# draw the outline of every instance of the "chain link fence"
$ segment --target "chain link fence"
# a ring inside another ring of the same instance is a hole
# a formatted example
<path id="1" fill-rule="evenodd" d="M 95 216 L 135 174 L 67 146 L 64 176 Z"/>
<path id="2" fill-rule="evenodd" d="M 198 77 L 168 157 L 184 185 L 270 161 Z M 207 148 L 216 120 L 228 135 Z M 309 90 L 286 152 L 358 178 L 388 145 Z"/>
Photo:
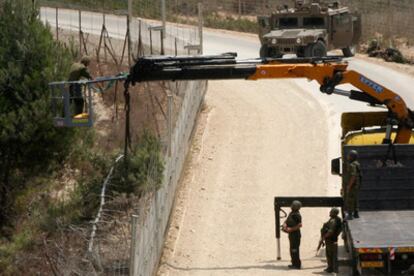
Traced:
<path id="1" fill-rule="evenodd" d="M 348 6 L 353 10 L 359 11 L 362 15 L 363 39 L 369 39 L 378 35 L 382 35 L 387 40 L 397 37 L 401 37 L 407 39 L 409 43 L 413 43 L 414 31 L 414 18 L 412 15 L 414 11 L 414 6 L 412 0 L 339 0 L 342 4 Z M 212 20 L 223 20 L 232 21 L 240 19 L 245 19 L 255 23 L 257 15 L 268 15 L 278 7 L 285 5 L 293 6 L 295 0 L 202 0 L 205 13 L 205 21 L 214 27 L 214 23 L 210 23 L 209 17 L 215 16 Z M 170 8 L 174 11 L 174 7 L 178 7 L 183 11 L 189 10 L 197 0 L 172 0 L 167 2 L 175 6 Z M 243 30 L 243 25 L 237 26 L 222 24 L 223 27 L 237 28 Z M 256 32 L 253 25 L 246 30 Z M 330 2 L 330 0 L 325 0 L 325 2 Z"/>
<path id="2" fill-rule="evenodd" d="M 137 137 L 142 129 L 151 128 L 161 142 L 165 163 L 163 186 L 158 190 L 149 183 L 145 194 L 132 198 L 120 195 L 115 197 L 110 193 L 106 194 L 116 184 L 111 182 L 110 175 L 104 182 L 102 191 L 95 196 L 101 198 L 101 209 L 89 227 L 71 227 L 67 229 L 62 228 L 58 235 L 59 243 L 45 242 L 46 252 L 60 252 L 47 256 L 51 268 L 56 275 L 68 275 L 72 274 L 85 275 L 151 275 L 156 270 L 158 261 L 162 252 L 164 237 L 178 181 L 187 151 L 189 141 L 197 113 L 203 100 L 206 89 L 206 82 L 192 81 L 194 82 L 163 82 L 139 84 L 131 90 L 131 119 L 133 131 L 132 136 Z M 50 26 L 56 38 L 67 46 L 74 56 L 90 55 L 97 62 L 96 75 L 114 75 L 122 71 L 127 71 L 137 57 L 145 55 L 158 54 L 173 55 L 202 53 L 201 7 L 196 2 L 182 6 L 178 3 L 145 0 L 115 1 L 81 0 L 77 1 L 41 1 L 40 19 Z M 94 108 L 98 117 L 95 124 L 96 130 L 105 132 L 111 142 L 105 141 L 105 148 L 113 149 L 112 141 L 121 141 L 125 131 L 123 122 L 125 118 L 122 113 L 124 102 L 122 98 L 122 85 L 116 86 L 101 96 L 94 96 Z M 149 165 L 146 174 L 149 181 L 156 178 L 152 175 L 157 173 L 155 166 Z"/>
<path id="3" fill-rule="evenodd" d="M 171 152 L 166 159 L 166 164 L 164 174 L 164 179 L 161 188 L 150 197 L 145 208 L 140 209 L 133 221 L 133 229 L 136 229 L 136 234 L 132 236 L 132 243 L 134 246 L 132 250 L 131 271 L 131 275 L 147 276 L 154 275 L 158 267 L 158 263 L 162 253 L 167 228 L 170 214 L 174 201 L 175 193 L 191 140 L 191 136 L 195 123 L 197 115 L 203 101 L 206 89 L 206 82 L 194 81 L 189 81 L 183 91 L 186 91 L 183 101 L 172 136 L 172 141 Z"/>
<path id="4" fill-rule="evenodd" d="M 350 6 L 354 10 L 359 11 L 362 15 L 363 37 L 367 40 L 381 34 L 386 40 L 398 37 L 406 38 L 411 43 L 413 42 L 414 32 L 414 9 L 413 2 L 409 0 L 366 0 L 362 1 L 354 0 L 343 0 L 343 3 Z"/>

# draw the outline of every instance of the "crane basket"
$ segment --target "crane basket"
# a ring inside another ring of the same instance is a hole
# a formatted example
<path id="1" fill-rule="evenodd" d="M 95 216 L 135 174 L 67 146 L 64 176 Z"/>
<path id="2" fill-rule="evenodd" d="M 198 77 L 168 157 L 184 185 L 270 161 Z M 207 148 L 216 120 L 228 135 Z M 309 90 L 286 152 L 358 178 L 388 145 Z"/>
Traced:
<path id="1" fill-rule="evenodd" d="M 82 80 L 83 81 L 69 82 L 58 82 L 50 83 L 49 85 L 52 95 L 52 109 L 54 117 L 54 125 L 58 127 L 91 127 L 93 124 L 93 115 L 92 92 L 91 84 Z"/>
<path id="2" fill-rule="evenodd" d="M 93 101 L 93 92 L 104 92 L 110 89 L 118 81 L 122 81 L 126 79 L 128 75 L 127 73 L 121 73 L 117 75 L 109 77 L 99 77 L 93 80 L 65 81 L 48 83 L 51 90 L 51 95 L 52 110 L 54 118 L 54 125 L 57 127 L 92 127 L 94 122 Z M 95 87 L 96 84 L 100 84 L 102 83 L 106 83 L 106 87 Z"/>

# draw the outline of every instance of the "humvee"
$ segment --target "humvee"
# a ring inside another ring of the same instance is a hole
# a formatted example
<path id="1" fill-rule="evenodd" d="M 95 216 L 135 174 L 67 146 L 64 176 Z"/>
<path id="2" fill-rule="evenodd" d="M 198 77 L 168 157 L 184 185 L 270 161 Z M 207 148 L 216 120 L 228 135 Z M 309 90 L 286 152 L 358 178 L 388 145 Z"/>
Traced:
<path id="1" fill-rule="evenodd" d="M 299 57 L 321 57 L 327 55 L 327 51 L 335 49 L 342 49 L 343 55 L 349 57 L 354 55 L 354 50 L 361 36 L 361 19 L 360 15 L 356 13 L 352 13 L 348 7 L 342 7 L 338 1 L 305 0 L 295 0 L 295 4 L 294 8 L 290 8 L 286 5 L 277 9 L 277 11 L 268 16 L 258 16 L 259 30 L 259 36 L 261 43 L 260 55 L 262 58 L 267 57 L 281 57 L 285 54 L 295 54 Z"/>

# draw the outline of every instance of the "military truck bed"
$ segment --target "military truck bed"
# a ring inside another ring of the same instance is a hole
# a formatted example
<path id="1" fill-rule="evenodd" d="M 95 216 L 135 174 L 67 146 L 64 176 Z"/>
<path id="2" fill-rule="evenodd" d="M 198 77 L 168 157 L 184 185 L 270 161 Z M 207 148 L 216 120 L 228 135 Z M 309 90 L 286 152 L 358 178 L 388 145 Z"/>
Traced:
<path id="1" fill-rule="evenodd" d="M 368 211 L 360 212 L 360 218 L 348 221 L 348 228 L 353 242 L 354 248 L 377 248 L 414 247 L 414 211 L 397 211 Z"/>
<path id="2" fill-rule="evenodd" d="M 384 211 L 395 211 L 414 210 L 414 145 L 396 145 L 392 146 L 386 145 L 375 145 L 370 146 L 344 146 L 344 153 L 347 154 L 350 150 L 354 149 L 358 151 L 359 155 L 358 159 L 361 165 L 362 178 L 359 193 L 359 203 L 360 211 L 377 211 L 379 214 L 372 213 L 373 216 L 377 216 Z M 391 217 L 392 213 L 384 213 Z M 382 227 L 383 224 L 378 224 L 377 227 Z M 344 169 L 346 176 L 346 165 Z"/>

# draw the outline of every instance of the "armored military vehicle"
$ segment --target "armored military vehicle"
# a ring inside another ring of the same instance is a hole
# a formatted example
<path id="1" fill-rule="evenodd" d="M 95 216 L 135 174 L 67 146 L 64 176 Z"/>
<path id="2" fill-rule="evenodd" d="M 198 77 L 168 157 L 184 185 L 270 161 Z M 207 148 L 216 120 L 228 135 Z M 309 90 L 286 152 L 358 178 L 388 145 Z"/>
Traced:
<path id="1" fill-rule="evenodd" d="M 327 51 L 341 48 L 345 57 L 353 56 L 355 47 L 359 40 L 361 35 L 361 24 L 360 15 L 355 13 L 353 14 L 348 7 L 342 7 L 339 1 L 317 0 L 295 0 L 295 5 L 292 9 L 286 5 L 277 9 L 277 11 L 268 16 L 258 16 L 259 30 L 259 37 L 262 45 L 260 51 L 260 57 L 281 57 L 285 54 L 295 54 L 299 57 L 319 57 L 327 55 Z"/>

